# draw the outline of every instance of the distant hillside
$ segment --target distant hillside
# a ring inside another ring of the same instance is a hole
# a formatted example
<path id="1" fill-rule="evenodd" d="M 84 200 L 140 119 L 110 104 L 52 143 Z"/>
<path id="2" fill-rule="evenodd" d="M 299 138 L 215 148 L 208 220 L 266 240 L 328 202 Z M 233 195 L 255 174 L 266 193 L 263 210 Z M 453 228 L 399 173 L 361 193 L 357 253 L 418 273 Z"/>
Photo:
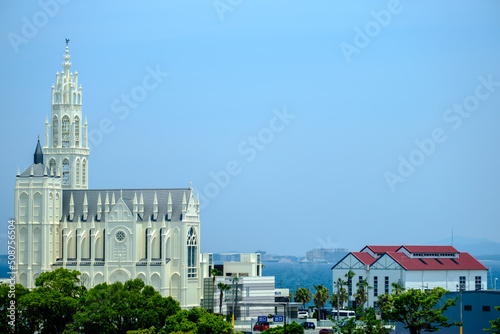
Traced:
<path id="1" fill-rule="evenodd" d="M 476 257 L 483 257 L 483 259 L 485 255 L 496 255 L 500 256 L 500 243 L 494 242 L 489 240 L 485 238 L 474 238 L 458 237 L 454 237 L 453 245 L 458 251 L 463 252 L 467 252 Z M 429 245 L 452 245 L 451 237 L 449 238 L 427 243 Z"/>

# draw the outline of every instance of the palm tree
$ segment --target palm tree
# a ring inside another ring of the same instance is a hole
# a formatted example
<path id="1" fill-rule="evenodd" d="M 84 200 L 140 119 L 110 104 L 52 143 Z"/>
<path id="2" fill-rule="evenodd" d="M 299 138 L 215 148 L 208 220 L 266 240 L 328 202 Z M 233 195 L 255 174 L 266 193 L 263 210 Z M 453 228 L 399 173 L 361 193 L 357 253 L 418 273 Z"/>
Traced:
<path id="1" fill-rule="evenodd" d="M 295 292 L 294 297 L 295 302 L 299 302 L 303 304 L 303 308 L 305 308 L 305 304 L 309 303 L 311 300 L 311 293 L 309 289 L 308 288 L 300 287 L 302 288 L 298 288 Z"/>
<path id="2" fill-rule="evenodd" d="M 336 305 L 337 310 L 338 310 L 343 307 L 345 301 L 347 301 L 347 296 L 345 288 L 343 286 L 347 284 L 348 283 L 340 278 L 338 278 L 338 279 L 334 284 L 334 285 L 337 289 L 337 293 L 333 293 L 331 297 L 331 300 L 332 306 Z"/>
<path id="3" fill-rule="evenodd" d="M 352 279 L 355 275 L 355 273 L 351 270 L 349 270 L 345 275 L 346 279 L 347 277 L 348 293 L 348 305 L 350 308 L 351 304 L 352 288 Z"/>
<path id="4" fill-rule="evenodd" d="M 216 276 L 218 276 L 222 274 L 223 273 L 219 270 L 215 268 L 213 268 L 212 270 L 211 268 L 210 274 L 212 275 L 213 281 L 213 286 L 212 303 L 212 313 L 214 313 L 214 309 L 215 303 L 214 299 L 215 297 L 215 284 Z"/>
<path id="5" fill-rule="evenodd" d="M 391 285 L 393 287 L 392 291 L 396 296 L 404 292 L 405 288 L 401 285 L 398 283 L 393 282 Z"/>
<path id="6" fill-rule="evenodd" d="M 217 285 L 220 291 L 220 298 L 219 313 L 222 313 L 222 309 L 223 295 L 225 292 L 230 290 L 231 288 L 231 286 L 223 282 L 219 282 Z"/>
<path id="7" fill-rule="evenodd" d="M 313 285 L 313 286 L 316 291 L 316 292 L 313 297 L 315 306 L 316 306 L 318 310 L 317 315 L 318 313 L 318 320 L 320 320 L 320 313 L 321 309 L 327 302 L 329 298 L 329 290 L 325 287 L 321 285 Z"/>
<path id="8" fill-rule="evenodd" d="M 367 290 L 373 288 L 369 286 L 367 277 L 356 284 L 358 288 L 356 293 L 354 296 L 357 304 L 362 307 L 368 300 L 368 295 Z"/>

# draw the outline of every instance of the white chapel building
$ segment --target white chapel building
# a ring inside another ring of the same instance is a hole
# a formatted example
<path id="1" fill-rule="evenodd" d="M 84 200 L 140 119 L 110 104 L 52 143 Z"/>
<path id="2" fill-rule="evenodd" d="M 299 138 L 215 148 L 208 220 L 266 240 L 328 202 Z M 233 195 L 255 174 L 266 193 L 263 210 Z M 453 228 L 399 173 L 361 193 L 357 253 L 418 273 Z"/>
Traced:
<path id="1" fill-rule="evenodd" d="M 200 235 L 199 200 L 195 197 L 192 187 L 180 189 L 88 189 L 89 171 L 89 154 L 86 119 L 82 122 L 82 88 L 78 84 L 78 72 L 72 72 L 69 51 L 66 45 L 62 72 L 56 74 L 56 83 L 52 87 L 52 103 L 50 119 L 45 122 L 45 141 L 43 150 L 39 139 L 35 151 L 33 164 L 22 173 L 18 171 L 15 184 L 15 213 L 17 256 L 17 282 L 31 289 L 40 273 L 63 267 L 80 271 L 82 284 L 89 288 L 104 282 L 111 283 L 139 278 L 156 289 L 164 296 L 171 296 L 180 302 L 182 309 L 200 305 L 203 279 L 200 274 Z"/>

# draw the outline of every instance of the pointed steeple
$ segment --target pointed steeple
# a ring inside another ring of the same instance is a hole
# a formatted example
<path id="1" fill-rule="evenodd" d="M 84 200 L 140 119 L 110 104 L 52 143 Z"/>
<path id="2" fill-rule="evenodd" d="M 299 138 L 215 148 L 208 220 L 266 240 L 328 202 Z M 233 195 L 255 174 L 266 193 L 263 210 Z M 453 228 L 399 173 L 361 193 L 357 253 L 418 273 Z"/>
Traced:
<path id="1" fill-rule="evenodd" d="M 74 205 L 73 193 L 71 193 L 70 200 L 70 208 L 69 212 L 70 214 L 69 220 L 72 221 L 73 221 L 74 217 L 75 206 Z"/>
<path id="2" fill-rule="evenodd" d="M 158 204 L 157 195 L 156 191 L 155 191 L 153 203 L 153 220 L 157 220 L 158 216 Z"/>
<path id="3" fill-rule="evenodd" d="M 88 217 L 88 207 L 87 192 L 84 193 L 83 211 L 83 220 L 86 221 Z"/>
<path id="4" fill-rule="evenodd" d="M 101 220 L 102 210 L 102 205 L 101 194 L 100 191 L 98 195 L 97 206 L 97 220 L 99 221 Z"/>
<path id="5" fill-rule="evenodd" d="M 38 136 L 38 140 L 36 148 L 34 155 L 34 164 L 43 164 L 43 152 L 40 143 L 40 136 Z"/>
<path id="6" fill-rule="evenodd" d="M 170 220 L 171 220 L 172 216 L 172 201 L 171 194 L 169 191 L 168 195 L 167 208 L 167 219 Z"/>

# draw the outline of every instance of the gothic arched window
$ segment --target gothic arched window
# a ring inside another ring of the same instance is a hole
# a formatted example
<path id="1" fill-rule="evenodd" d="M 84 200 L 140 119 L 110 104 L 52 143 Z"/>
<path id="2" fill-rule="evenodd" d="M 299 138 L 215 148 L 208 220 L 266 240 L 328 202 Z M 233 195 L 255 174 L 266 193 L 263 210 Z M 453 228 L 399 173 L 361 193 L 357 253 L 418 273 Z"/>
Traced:
<path id="1" fill-rule="evenodd" d="M 62 165 L 62 183 L 65 184 L 70 184 L 70 172 L 69 161 L 68 159 L 64 159 Z"/>
<path id="2" fill-rule="evenodd" d="M 78 116 L 75 116 L 74 123 L 75 128 L 74 132 L 75 140 L 75 146 L 78 147 L 80 146 L 80 121 Z"/>
<path id="3" fill-rule="evenodd" d="M 69 147 L 70 145 L 70 122 L 69 117 L 65 115 L 62 119 L 62 147 Z"/>
<path id="4" fill-rule="evenodd" d="M 197 277 L 197 237 L 193 227 L 192 226 L 189 230 L 187 237 L 188 262 L 188 278 L 191 277 Z"/>
<path id="5" fill-rule="evenodd" d="M 58 146 L 59 138 L 59 124 L 57 116 L 55 116 L 53 117 L 52 128 L 52 147 L 56 147 Z"/>
<path id="6" fill-rule="evenodd" d="M 77 158 L 76 165 L 76 184 L 79 185 L 80 183 L 80 162 Z"/>
<path id="7" fill-rule="evenodd" d="M 52 175 L 56 175 L 56 163 L 55 159 L 50 159 L 49 164 L 49 173 L 54 174 Z"/>

